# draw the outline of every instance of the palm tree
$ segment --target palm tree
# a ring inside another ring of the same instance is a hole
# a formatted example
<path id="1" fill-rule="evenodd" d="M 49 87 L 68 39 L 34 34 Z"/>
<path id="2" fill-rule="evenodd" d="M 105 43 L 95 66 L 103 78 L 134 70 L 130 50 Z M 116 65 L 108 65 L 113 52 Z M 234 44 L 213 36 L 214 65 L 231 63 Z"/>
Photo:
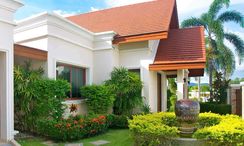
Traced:
<path id="1" fill-rule="evenodd" d="M 210 97 L 212 97 L 212 82 L 213 74 L 214 70 L 223 72 L 226 78 L 229 78 L 235 69 L 235 59 L 234 54 L 224 43 L 224 39 L 225 39 L 235 46 L 235 53 L 237 54 L 239 59 L 239 63 L 241 63 L 244 56 L 244 41 L 237 35 L 233 33 L 227 32 L 224 31 L 224 23 L 229 22 L 234 22 L 238 24 L 244 29 L 244 19 L 243 15 L 239 12 L 234 10 L 228 10 L 222 11 L 221 9 L 224 7 L 228 8 L 231 0 L 214 0 L 209 9 L 208 12 L 202 14 L 199 18 L 193 17 L 189 19 L 183 21 L 181 25 L 184 29 L 186 27 L 203 26 L 205 29 L 205 34 L 207 58 L 206 70 L 209 75 L 210 93 Z"/>

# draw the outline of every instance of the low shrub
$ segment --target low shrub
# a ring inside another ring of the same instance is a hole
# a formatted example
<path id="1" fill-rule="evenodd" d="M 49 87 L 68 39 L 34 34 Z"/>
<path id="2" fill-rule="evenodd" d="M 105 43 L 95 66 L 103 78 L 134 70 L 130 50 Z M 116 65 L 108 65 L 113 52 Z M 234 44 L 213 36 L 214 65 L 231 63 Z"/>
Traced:
<path id="1" fill-rule="evenodd" d="M 129 118 L 127 116 L 123 115 L 115 115 L 112 114 L 108 115 L 108 116 L 110 120 L 110 124 L 109 128 L 117 129 L 121 129 L 128 128 L 128 120 Z"/>
<path id="2" fill-rule="evenodd" d="M 42 120 L 38 122 L 38 131 L 40 135 L 45 136 L 52 139 L 52 140 L 59 141 L 71 141 L 78 140 L 85 137 L 89 137 L 105 132 L 108 128 L 109 124 L 107 121 L 107 117 L 102 115 L 100 116 L 79 117 L 71 117 L 67 119 L 53 120 Z"/>
<path id="3" fill-rule="evenodd" d="M 208 127 L 213 126 L 219 124 L 222 118 L 219 114 L 209 113 L 202 113 L 199 115 L 198 122 L 199 128 Z"/>
<path id="4" fill-rule="evenodd" d="M 210 112 L 220 114 L 222 115 L 231 114 L 231 105 L 225 104 L 205 103 L 200 103 L 200 112 L 202 113 L 206 112 Z"/>
<path id="5" fill-rule="evenodd" d="M 179 132 L 177 126 L 178 124 L 174 113 L 154 113 L 156 114 L 141 115 L 133 116 L 133 120 L 129 120 L 129 126 L 130 130 L 133 134 L 134 139 L 136 145 L 169 145 L 169 139 L 179 137 Z M 198 121 L 198 126 L 199 124 L 198 130 L 194 133 L 193 137 L 199 139 L 205 140 L 211 144 L 220 145 L 243 145 L 244 139 L 244 121 L 240 117 L 232 115 L 228 115 L 222 116 L 218 114 L 210 113 L 200 113 Z"/>
<path id="6" fill-rule="evenodd" d="M 205 139 L 209 141 L 210 143 L 214 143 L 216 145 L 240 145 L 240 146 L 244 145 L 244 121 L 237 116 L 232 115 L 228 115 L 226 116 L 222 116 L 221 120 L 219 123 L 219 124 L 212 126 L 203 128 L 198 130 L 194 133 L 193 137 L 199 139 Z"/>
<path id="7" fill-rule="evenodd" d="M 88 111 L 97 114 L 104 114 L 108 112 L 109 108 L 112 108 L 113 103 L 114 99 L 114 97 L 106 86 L 102 85 L 93 85 L 91 86 L 85 86 L 81 88 L 81 94 L 84 98 L 85 96 L 85 100 L 88 107 Z"/>
<path id="8" fill-rule="evenodd" d="M 177 127 L 166 125 L 173 121 L 173 123 L 177 123 L 174 121 L 175 117 L 174 118 L 173 113 L 154 113 L 156 114 L 141 115 L 133 116 L 133 120 L 129 120 L 129 126 L 130 130 L 133 134 L 133 136 L 135 140 L 135 144 L 138 145 L 144 145 L 146 146 L 151 145 L 155 145 L 164 144 L 165 139 L 173 137 L 177 137 L 179 132 Z M 171 124 L 169 125 L 173 125 L 175 124 Z"/>

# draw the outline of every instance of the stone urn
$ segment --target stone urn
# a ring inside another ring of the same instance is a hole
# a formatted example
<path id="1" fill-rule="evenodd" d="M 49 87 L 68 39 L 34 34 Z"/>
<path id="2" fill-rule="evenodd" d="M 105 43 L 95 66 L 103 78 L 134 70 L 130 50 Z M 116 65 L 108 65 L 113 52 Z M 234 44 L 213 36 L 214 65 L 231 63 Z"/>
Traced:
<path id="1" fill-rule="evenodd" d="M 180 99 L 182 100 L 178 100 L 175 105 L 175 111 L 176 117 L 180 125 L 179 130 L 181 131 L 181 135 L 184 137 L 189 137 L 195 132 L 196 128 L 195 124 L 196 124 L 199 115 L 200 109 L 200 107 L 199 102 L 188 99 Z"/>

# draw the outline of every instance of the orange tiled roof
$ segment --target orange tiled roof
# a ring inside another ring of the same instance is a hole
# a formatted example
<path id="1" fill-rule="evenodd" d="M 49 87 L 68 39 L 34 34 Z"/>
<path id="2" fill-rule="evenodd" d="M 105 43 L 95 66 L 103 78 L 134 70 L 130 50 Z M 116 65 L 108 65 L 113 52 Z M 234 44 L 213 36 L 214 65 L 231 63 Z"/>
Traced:
<path id="1" fill-rule="evenodd" d="M 118 7 L 87 13 L 73 16 L 66 18 L 77 24 L 93 32 L 115 31 L 118 35 L 117 37 L 137 35 L 144 34 L 148 34 L 158 32 L 166 32 L 169 30 L 171 18 L 175 7 L 175 0 L 153 0 L 153 1 L 136 4 Z"/>
<path id="2" fill-rule="evenodd" d="M 154 62 L 150 67 L 151 70 L 167 70 L 188 69 L 201 69 L 205 67 L 206 57 L 205 47 L 204 32 L 204 28 L 202 27 L 193 27 L 195 28 L 180 29 L 176 29 L 170 30 L 168 37 L 168 39 L 162 40 L 160 41 L 156 56 Z"/>

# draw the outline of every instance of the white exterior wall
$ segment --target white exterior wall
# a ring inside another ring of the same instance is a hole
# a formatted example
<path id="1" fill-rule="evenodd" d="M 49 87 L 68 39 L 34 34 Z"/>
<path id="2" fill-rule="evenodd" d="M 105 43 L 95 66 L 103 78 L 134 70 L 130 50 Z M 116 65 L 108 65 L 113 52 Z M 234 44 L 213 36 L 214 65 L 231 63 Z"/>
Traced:
<path id="1" fill-rule="evenodd" d="M 112 40 L 115 34 L 114 32 L 94 33 L 91 32 L 55 14 L 42 13 L 38 15 L 31 18 L 18 22 L 18 26 L 15 30 L 15 42 L 19 44 L 28 46 L 33 47 L 39 49 L 48 51 L 48 56 L 46 72 L 48 77 L 55 79 L 56 77 L 56 63 L 63 63 L 85 68 L 87 68 L 87 84 L 98 83 L 103 80 L 107 78 L 108 74 L 113 66 L 117 64 L 115 60 L 118 60 L 116 56 L 116 52 L 112 46 Z M 94 65 L 100 67 L 100 63 L 105 61 L 103 60 L 110 60 L 106 62 L 107 70 L 95 70 L 96 76 L 100 78 L 94 78 Z M 107 52 L 103 57 L 99 57 L 99 53 L 95 52 Z M 93 59 L 95 55 L 98 59 Z"/>
<path id="2" fill-rule="evenodd" d="M 0 106 L 0 141 L 8 141 L 13 140 L 14 136 L 14 110 L 13 79 L 13 31 L 15 24 L 13 21 L 14 17 L 13 15 L 18 8 L 22 6 L 23 5 L 19 2 L 12 0 L 1 0 L 0 3 L 0 31 L 2 38 L 1 36 L 0 43 Z"/>
<path id="3" fill-rule="evenodd" d="M 158 40 L 154 41 L 150 41 L 140 42 L 133 43 L 123 44 L 119 46 L 119 63 L 120 65 L 129 69 L 140 69 L 141 79 L 143 82 L 143 87 L 142 94 L 146 99 L 145 103 L 146 102 L 150 107 L 152 112 L 157 112 L 157 72 L 151 71 L 149 71 L 149 65 L 153 63 L 156 53 L 159 42 Z M 165 102 L 161 104 L 165 105 Z M 165 77 L 167 76 L 163 76 L 161 77 Z M 163 91 L 162 94 L 164 94 Z"/>
<path id="4" fill-rule="evenodd" d="M 119 64 L 119 54 L 117 49 L 113 49 L 113 48 L 111 49 L 106 49 L 94 51 L 93 57 L 94 59 L 94 73 L 93 77 L 95 85 L 96 84 L 100 84 L 104 82 L 105 80 L 109 79 L 111 71 L 113 70 L 113 68 L 118 66 Z"/>
<path id="5" fill-rule="evenodd" d="M 87 68 L 89 71 L 89 76 L 92 75 L 93 64 L 93 60 L 92 51 L 73 44 L 54 37 L 49 37 L 48 40 L 48 77 L 51 78 L 56 78 L 56 63 L 63 63 L 73 65 L 80 67 Z M 88 82 L 92 80 L 90 79 L 89 79 Z"/>
<path id="6" fill-rule="evenodd" d="M 87 68 L 87 78 L 88 84 L 101 84 L 105 80 L 109 79 L 109 76 L 114 67 L 122 66 L 131 69 L 141 69 L 141 79 L 144 84 L 142 95 L 147 98 L 145 102 L 149 104 L 153 112 L 157 112 L 157 72 L 149 71 L 149 65 L 153 63 L 159 42 L 159 40 L 122 44 L 118 46 L 113 45 L 112 42 L 115 34 L 114 32 L 94 33 L 88 31 L 59 16 L 52 14 L 43 13 L 19 22 L 16 30 L 15 31 L 15 41 L 20 44 L 48 51 L 47 69 L 47 74 L 49 78 L 56 78 L 56 63 L 59 62 Z M 166 76 L 162 75 L 162 82 L 166 80 Z M 163 110 L 166 102 L 163 98 Z M 164 83 L 163 87 L 165 87 L 165 82 Z"/>

